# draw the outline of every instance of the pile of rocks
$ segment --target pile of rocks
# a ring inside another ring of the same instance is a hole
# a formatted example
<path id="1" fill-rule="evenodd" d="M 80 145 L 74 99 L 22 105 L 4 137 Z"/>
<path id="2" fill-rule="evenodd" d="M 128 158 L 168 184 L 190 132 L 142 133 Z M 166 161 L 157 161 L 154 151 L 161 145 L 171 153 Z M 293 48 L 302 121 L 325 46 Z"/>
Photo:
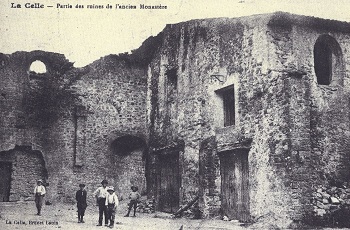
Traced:
<path id="1" fill-rule="evenodd" d="M 147 213 L 154 213 L 155 211 L 155 200 L 153 199 L 146 199 L 148 200 L 144 200 L 139 203 L 137 209 L 138 212 Z"/>
<path id="2" fill-rule="evenodd" d="M 328 188 L 324 187 L 318 188 L 316 192 L 313 193 L 313 198 L 314 212 L 316 216 L 323 216 L 326 214 L 328 214 L 337 210 L 344 206 L 350 206 L 350 188 L 347 187 L 347 185 L 342 185 L 344 186 L 338 187 L 333 186 Z"/>
<path id="3" fill-rule="evenodd" d="M 312 200 L 313 208 L 313 213 L 308 220 L 310 222 L 314 225 L 324 226 L 339 227 L 350 227 L 350 184 L 347 183 L 337 187 L 336 186 L 322 187 L 318 188 L 317 191 L 312 194 L 313 196 Z"/>

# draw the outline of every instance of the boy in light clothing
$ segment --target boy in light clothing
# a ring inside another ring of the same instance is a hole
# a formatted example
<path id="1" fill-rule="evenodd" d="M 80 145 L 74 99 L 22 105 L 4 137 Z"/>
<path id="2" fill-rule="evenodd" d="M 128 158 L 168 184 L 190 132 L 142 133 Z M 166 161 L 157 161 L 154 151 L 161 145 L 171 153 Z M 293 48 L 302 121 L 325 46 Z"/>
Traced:
<path id="1" fill-rule="evenodd" d="M 41 210 L 43 202 L 44 197 L 46 193 L 46 190 L 44 186 L 43 187 L 43 182 L 40 178 L 37 182 L 37 185 L 34 190 L 35 198 L 35 202 L 37 210 L 37 215 L 41 215 Z"/>
<path id="2" fill-rule="evenodd" d="M 111 186 L 107 188 L 108 193 L 106 197 L 106 203 L 105 203 L 107 211 L 107 218 L 110 222 L 109 227 L 112 228 L 114 227 L 115 217 L 116 208 L 118 207 L 119 203 L 118 197 L 117 196 L 114 192 L 114 188 L 115 187 Z"/>

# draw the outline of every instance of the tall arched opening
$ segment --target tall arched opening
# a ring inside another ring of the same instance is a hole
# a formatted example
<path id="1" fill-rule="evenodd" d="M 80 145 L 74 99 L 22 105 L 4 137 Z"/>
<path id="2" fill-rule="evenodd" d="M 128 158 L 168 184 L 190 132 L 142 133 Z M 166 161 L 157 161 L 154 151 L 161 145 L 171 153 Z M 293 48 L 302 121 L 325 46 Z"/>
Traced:
<path id="1" fill-rule="evenodd" d="M 0 152 L 0 202 L 12 201 L 27 200 L 34 200 L 33 192 L 35 184 L 38 179 L 46 180 L 48 176 L 43 156 L 41 152 L 34 150 L 29 146 L 17 146 L 13 149 L 8 151 L 4 151 Z"/>
<path id="2" fill-rule="evenodd" d="M 329 35 L 321 35 L 316 41 L 314 47 L 314 66 L 315 72 L 317 79 L 317 83 L 320 85 L 337 85 L 342 84 L 342 81 L 344 72 L 343 57 L 341 49 L 339 44 L 336 39 Z"/>

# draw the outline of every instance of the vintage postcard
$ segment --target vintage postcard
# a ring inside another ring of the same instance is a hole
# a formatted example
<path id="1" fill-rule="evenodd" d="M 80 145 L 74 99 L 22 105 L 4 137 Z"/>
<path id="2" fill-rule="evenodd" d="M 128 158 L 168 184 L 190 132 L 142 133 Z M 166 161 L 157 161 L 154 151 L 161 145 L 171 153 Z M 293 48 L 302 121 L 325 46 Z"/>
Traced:
<path id="1" fill-rule="evenodd" d="M 343 0 L 265 0 L 124 0 L 2 0 L 0 7 L 0 229 L 98 229 L 105 227 L 120 229 L 268 229 L 350 228 L 350 2 Z"/>

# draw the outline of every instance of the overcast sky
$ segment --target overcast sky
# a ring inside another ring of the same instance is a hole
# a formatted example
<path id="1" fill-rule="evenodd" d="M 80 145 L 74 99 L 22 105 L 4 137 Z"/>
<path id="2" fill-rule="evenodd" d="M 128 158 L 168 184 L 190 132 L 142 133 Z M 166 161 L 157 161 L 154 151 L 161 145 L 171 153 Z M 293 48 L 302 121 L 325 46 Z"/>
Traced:
<path id="1" fill-rule="evenodd" d="M 236 17 L 268 12 L 283 11 L 298 14 L 327 18 L 350 22 L 350 0 L 56 0 L 0 0 L 0 33 L 1 37 L 0 52 L 8 54 L 18 51 L 42 50 L 62 53 L 78 67 L 84 66 L 105 55 L 126 52 L 138 48 L 147 37 L 158 34 L 167 24 L 175 23 L 192 19 L 218 17 Z M 167 5 L 168 10 L 118 10 L 114 8 L 116 3 L 137 5 L 141 4 L 150 5 L 158 4 Z M 78 9 L 74 9 L 76 3 L 86 5 L 90 4 L 103 5 L 111 4 L 114 9 Z M 54 6 L 53 8 L 35 9 L 23 8 L 26 2 L 40 3 Z M 57 8 L 57 3 L 73 5 L 73 9 L 67 9 Z M 23 6 L 19 9 L 11 8 L 11 3 L 18 3 Z"/>

